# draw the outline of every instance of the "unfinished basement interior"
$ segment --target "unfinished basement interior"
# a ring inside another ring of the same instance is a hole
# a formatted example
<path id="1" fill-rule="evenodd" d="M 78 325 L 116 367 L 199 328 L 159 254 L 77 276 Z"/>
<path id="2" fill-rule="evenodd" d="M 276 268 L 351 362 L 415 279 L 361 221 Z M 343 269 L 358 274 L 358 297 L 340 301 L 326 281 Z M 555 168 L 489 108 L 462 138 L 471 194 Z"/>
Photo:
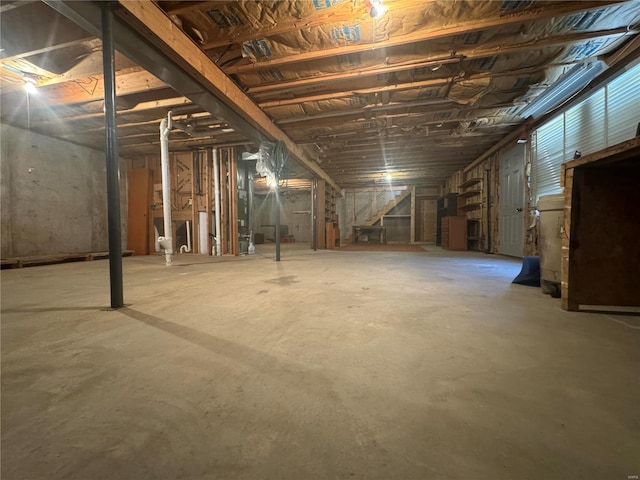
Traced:
<path id="1" fill-rule="evenodd" d="M 122 1 L 4 0 L 0 3 L 1 479 L 78 479 L 636 479 L 640 477 L 640 66 L 640 0 L 312 0 Z"/>

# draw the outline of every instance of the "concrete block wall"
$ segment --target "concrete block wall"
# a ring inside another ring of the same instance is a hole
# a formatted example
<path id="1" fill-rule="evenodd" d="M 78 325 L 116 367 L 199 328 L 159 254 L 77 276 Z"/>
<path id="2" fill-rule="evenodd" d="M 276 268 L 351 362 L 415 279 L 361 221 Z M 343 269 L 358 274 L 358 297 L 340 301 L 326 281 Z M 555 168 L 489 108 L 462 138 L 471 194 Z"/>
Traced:
<path id="1" fill-rule="evenodd" d="M 106 170 L 104 153 L 1 123 L 0 128 L 0 149 L 1 257 L 6 258 L 22 256 L 108 251 L 107 218 Z M 122 160 L 120 167 L 121 193 L 122 245 L 126 248 L 127 195 L 126 180 L 126 166 Z"/>

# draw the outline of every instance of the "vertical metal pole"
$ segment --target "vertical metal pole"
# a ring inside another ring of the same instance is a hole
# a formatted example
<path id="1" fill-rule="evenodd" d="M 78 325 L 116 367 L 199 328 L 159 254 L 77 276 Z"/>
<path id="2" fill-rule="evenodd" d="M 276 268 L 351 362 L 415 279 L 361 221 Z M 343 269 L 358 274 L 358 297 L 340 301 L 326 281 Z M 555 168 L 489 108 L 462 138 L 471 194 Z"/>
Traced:
<path id="1" fill-rule="evenodd" d="M 115 84 L 115 61 L 113 35 L 113 13 L 111 9 L 112 2 L 103 2 L 102 7 L 102 40 L 104 81 L 106 161 L 108 219 L 109 262 L 110 272 L 111 307 L 119 308 L 124 307 L 123 294 L 121 231 L 120 202 L 120 180 L 115 101 L 116 97 Z"/>
<path id="2" fill-rule="evenodd" d="M 311 182 L 311 186 L 312 190 L 311 195 L 311 210 L 312 232 L 312 247 L 314 251 L 317 251 L 317 188 L 317 178 L 313 178 Z"/>
<path id="3" fill-rule="evenodd" d="M 275 177 L 275 226 L 276 256 L 275 260 L 280 262 L 280 206 L 279 183 L 279 175 L 276 170 Z"/>

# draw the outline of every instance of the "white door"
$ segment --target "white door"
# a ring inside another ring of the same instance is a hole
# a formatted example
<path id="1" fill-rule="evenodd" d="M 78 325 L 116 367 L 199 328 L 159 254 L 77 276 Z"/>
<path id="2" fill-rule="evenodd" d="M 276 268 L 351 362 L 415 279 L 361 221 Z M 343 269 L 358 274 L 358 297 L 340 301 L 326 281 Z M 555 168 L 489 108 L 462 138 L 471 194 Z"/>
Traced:
<path id="1" fill-rule="evenodd" d="M 524 189 L 525 144 L 520 144 L 503 154 L 500 164 L 500 213 L 499 228 L 500 234 L 499 253 L 522 258 L 524 249 L 524 220 L 525 216 L 524 207 L 525 187 Z"/>

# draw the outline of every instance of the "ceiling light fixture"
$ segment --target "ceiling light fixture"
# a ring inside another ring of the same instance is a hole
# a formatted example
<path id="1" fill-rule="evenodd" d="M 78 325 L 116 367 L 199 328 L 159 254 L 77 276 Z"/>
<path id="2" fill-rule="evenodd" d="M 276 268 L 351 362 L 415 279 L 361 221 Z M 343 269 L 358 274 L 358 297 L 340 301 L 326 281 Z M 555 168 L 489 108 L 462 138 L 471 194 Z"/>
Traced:
<path id="1" fill-rule="evenodd" d="M 35 79 L 32 78 L 27 76 L 23 76 L 24 82 L 25 82 L 23 87 L 28 94 L 34 94 L 37 92 Z"/>
<path id="2" fill-rule="evenodd" d="M 378 18 L 385 13 L 386 9 L 382 4 L 381 0 L 365 0 L 365 4 L 369 7 L 369 13 L 372 18 Z"/>
<path id="3" fill-rule="evenodd" d="M 539 118 L 570 98 L 581 90 L 608 67 L 603 61 L 596 61 L 594 62 L 582 62 L 576 65 L 562 75 L 549 87 L 541 94 L 532 100 L 518 115 L 524 119 L 530 117 Z"/>

